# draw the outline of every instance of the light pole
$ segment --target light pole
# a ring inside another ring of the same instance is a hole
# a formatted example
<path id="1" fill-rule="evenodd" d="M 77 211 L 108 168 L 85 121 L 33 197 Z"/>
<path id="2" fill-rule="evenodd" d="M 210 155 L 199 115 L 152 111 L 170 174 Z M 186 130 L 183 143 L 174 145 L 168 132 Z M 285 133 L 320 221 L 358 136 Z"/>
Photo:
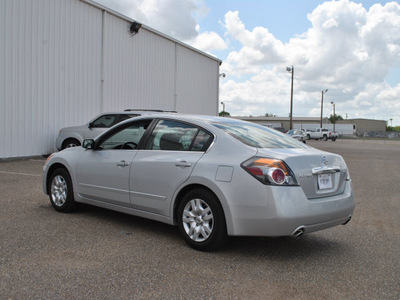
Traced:
<path id="1" fill-rule="evenodd" d="M 332 100 L 331 103 L 333 106 L 333 116 L 332 120 L 333 122 L 333 131 L 335 132 L 336 115 L 335 114 L 335 104 Z"/>
<path id="2" fill-rule="evenodd" d="M 289 72 L 291 72 L 291 92 L 290 109 L 290 120 L 289 129 L 292 129 L 292 122 L 293 104 L 293 87 L 294 71 L 294 67 L 293 65 L 290 67 L 286 67 L 286 70 Z"/>
<path id="3" fill-rule="evenodd" d="M 223 102 L 220 103 L 223 105 L 223 111 L 222 116 L 225 117 L 225 103 Z"/>
<path id="4" fill-rule="evenodd" d="M 320 124 L 320 128 L 322 128 L 323 111 L 323 98 L 324 94 L 328 92 L 328 89 L 324 90 L 326 91 L 322 91 L 321 98 L 321 111 Z"/>

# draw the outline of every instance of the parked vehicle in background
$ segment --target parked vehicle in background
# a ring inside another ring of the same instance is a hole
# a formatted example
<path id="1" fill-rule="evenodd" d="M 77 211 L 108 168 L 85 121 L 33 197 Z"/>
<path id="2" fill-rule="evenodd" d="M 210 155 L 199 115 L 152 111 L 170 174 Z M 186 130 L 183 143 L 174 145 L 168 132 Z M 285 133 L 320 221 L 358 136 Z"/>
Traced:
<path id="1" fill-rule="evenodd" d="M 333 141 L 335 141 L 339 136 L 340 135 L 336 132 L 330 131 L 327 129 L 321 128 L 317 128 L 319 129 L 315 129 L 309 132 L 307 132 L 307 135 L 309 139 L 313 139 L 318 140 L 322 139 L 322 140 L 326 141 L 329 139 Z"/>
<path id="2" fill-rule="evenodd" d="M 300 129 L 306 137 L 306 140 L 309 140 L 310 139 L 308 135 L 308 132 L 312 131 L 308 129 Z"/>
<path id="3" fill-rule="evenodd" d="M 292 129 L 293 130 L 289 130 L 286 134 L 306 144 L 307 136 L 302 130 Z"/>
<path id="4" fill-rule="evenodd" d="M 307 146 L 286 135 L 269 128 L 252 123 L 223 117 L 181 115 L 177 114 L 156 114 L 131 118 L 116 125 L 96 138 L 84 140 L 83 147 L 69 148 L 51 155 L 43 167 L 43 191 L 48 194 L 52 205 L 56 211 L 65 213 L 74 210 L 79 202 L 93 205 L 178 226 L 185 241 L 192 247 L 199 250 L 215 249 L 223 245 L 228 236 L 291 236 L 298 237 L 304 233 L 312 232 L 349 223 L 355 207 L 352 184 L 346 163 L 340 155 L 326 152 Z"/>
<path id="5" fill-rule="evenodd" d="M 84 139 L 93 139 L 97 136 L 116 124 L 127 119 L 145 114 L 159 113 L 164 111 L 158 110 L 143 110 L 127 109 L 123 112 L 111 112 L 103 113 L 97 116 L 89 122 L 87 124 L 79 126 L 67 127 L 60 129 L 59 133 L 56 139 L 56 147 L 58 150 L 62 150 L 66 148 L 81 146 Z"/>

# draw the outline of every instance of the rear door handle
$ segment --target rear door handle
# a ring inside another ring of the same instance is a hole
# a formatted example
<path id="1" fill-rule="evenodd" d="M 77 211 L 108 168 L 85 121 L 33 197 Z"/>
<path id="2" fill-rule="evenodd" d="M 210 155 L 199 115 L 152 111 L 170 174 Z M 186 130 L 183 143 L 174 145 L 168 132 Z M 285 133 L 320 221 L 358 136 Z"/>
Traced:
<path id="1" fill-rule="evenodd" d="M 178 167 L 190 167 L 193 165 L 189 162 L 183 161 L 178 161 L 180 162 L 176 162 L 175 165 Z"/>
<path id="2" fill-rule="evenodd" d="M 117 162 L 117 166 L 122 167 L 130 166 L 129 165 L 129 163 L 124 160 L 120 161 L 118 164 Z"/>

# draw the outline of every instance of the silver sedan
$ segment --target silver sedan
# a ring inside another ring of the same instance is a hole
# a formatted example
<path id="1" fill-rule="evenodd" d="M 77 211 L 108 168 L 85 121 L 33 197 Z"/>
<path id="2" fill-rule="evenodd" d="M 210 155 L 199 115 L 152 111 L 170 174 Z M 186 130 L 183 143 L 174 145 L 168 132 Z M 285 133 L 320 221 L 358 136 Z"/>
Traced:
<path id="1" fill-rule="evenodd" d="M 49 157 L 43 169 L 43 191 L 48 194 L 53 207 L 60 212 L 69 212 L 77 208 L 78 203 L 85 203 L 159 221 L 178 226 L 183 237 L 190 246 L 199 250 L 211 250 L 222 246 L 229 236 L 296 236 L 347 223 L 351 219 L 355 206 L 352 184 L 347 166 L 341 156 L 312 148 L 286 135 L 269 128 L 235 119 L 203 116 L 157 114 L 130 119 L 117 124 L 94 140 L 85 140 L 82 147 L 68 148 Z"/>

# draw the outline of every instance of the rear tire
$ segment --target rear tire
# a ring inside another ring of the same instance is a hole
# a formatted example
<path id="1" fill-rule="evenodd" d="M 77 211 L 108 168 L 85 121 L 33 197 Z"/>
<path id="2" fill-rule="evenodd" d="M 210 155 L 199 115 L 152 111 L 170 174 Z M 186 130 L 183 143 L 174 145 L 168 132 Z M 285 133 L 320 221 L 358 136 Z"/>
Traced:
<path id="1" fill-rule="evenodd" d="M 323 137 L 324 142 L 325 141 L 327 141 L 327 136 L 325 134 Z"/>
<path id="2" fill-rule="evenodd" d="M 227 234 L 225 218 L 221 205 L 215 195 L 207 190 L 203 189 L 194 189 L 184 196 L 178 208 L 178 224 L 180 232 L 188 245 L 197 250 L 204 251 L 215 250 L 223 246 L 227 240 Z"/>
<path id="3" fill-rule="evenodd" d="M 59 168 L 54 171 L 51 176 L 48 182 L 48 188 L 50 201 L 53 207 L 56 211 L 65 213 L 70 212 L 76 209 L 77 204 L 74 200 L 72 182 L 69 174 L 66 169 Z"/>
<path id="4" fill-rule="evenodd" d="M 67 139 L 67 140 L 63 142 L 62 146 L 62 150 L 66 148 L 77 147 L 81 145 L 79 141 L 75 139 Z"/>

